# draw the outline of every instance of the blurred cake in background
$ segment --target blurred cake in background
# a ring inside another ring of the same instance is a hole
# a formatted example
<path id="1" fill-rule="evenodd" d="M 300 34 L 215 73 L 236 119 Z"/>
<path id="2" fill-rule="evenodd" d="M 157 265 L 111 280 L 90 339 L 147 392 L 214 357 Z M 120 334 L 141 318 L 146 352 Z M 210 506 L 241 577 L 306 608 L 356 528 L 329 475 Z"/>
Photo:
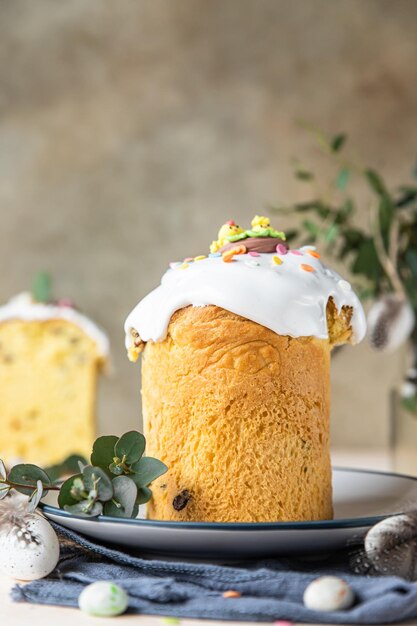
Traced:
<path id="1" fill-rule="evenodd" d="M 39 301 L 30 293 L 22 293 L 0 308 L 0 458 L 9 463 L 18 460 L 27 460 L 31 462 L 54 463 L 73 453 L 88 455 L 95 436 L 95 418 L 97 379 L 100 371 L 107 362 L 109 350 L 108 337 L 96 324 L 76 310 L 69 300 L 49 301 Z"/>

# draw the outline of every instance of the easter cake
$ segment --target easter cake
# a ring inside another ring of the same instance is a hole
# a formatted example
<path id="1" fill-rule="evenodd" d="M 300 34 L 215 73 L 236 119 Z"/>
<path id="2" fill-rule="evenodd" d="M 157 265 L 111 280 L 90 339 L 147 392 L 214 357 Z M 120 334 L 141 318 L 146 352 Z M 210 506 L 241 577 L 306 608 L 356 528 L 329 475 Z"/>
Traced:
<path id="1" fill-rule="evenodd" d="M 30 293 L 23 293 L 0 307 L 0 410 L 1 418 L 0 457 L 6 461 L 27 460 L 45 465 L 61 461 L 67 454 L 78 453 L 88 456 L 95 436 L 95 408 L 97 377 L 108 356 L 108 339 L 104 332 L 88 318 L 75 309 L 71 302 L 65 299 L 54 302 L 36 301 Z"/>
<path id="2" fill-rule="evenodd" d="M 164 520 L 230 522 L 257 522 L 331 519 L 332 515 L 332 492 L 329 444 L 330 378 L 330 353 L 334 345 L 359 342 L 365 334 L 366 326 L 363 308 L 348 282 L 322 264 L 319 254 L 313 246 L 290 249 L 285 242 L 285 234 L 272 228 L 267 217 L 255 216 L 250 230 L 244 230 L 231 221 L 222 226 L 207 255 L 200 255 L 171 265 L 157 288 L 140 301 L 127 318 L 125 325 L 127 351 L 132 362 L 142 353 L 142 396 L 144 427 L 148 452 L 164 461 L 170 470 L 153 484 L 153 496 L 148 505 L 148 518 Z"/>

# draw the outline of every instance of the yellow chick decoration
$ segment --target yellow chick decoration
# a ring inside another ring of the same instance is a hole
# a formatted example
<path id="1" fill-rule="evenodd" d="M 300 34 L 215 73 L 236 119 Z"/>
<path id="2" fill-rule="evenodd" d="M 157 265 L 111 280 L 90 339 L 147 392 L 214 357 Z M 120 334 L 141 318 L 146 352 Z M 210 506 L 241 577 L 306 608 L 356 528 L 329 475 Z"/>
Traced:
<path id="1" fill-rule="evenodd" d="M 270 228 L 270 221 L 268 217 L 256 215 L 252 220 L 251 222 L 252 230 L 256 232 L 259 232 L 265 229 Z"/>
<path id="2" fill-rule="evenodd" d="M 216 253 L 219 249 L 230 241 L 229 238 L 246 232 L 236 224 L 233 220 L 230 220 L 223 224 L 218 233 L 218 239 L 212 242 L 210 249 L 210 253 Z"/>

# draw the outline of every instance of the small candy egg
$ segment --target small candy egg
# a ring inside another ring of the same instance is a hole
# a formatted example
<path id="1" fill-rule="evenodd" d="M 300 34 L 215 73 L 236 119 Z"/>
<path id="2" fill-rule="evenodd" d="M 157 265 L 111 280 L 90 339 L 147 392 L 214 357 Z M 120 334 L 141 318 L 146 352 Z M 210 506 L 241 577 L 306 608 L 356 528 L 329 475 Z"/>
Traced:
<path id="1" fill-rule="evenodd" d="M 245 261 L 245 263 L 246 265 L 252 267 L 257 267 L 261 264 L 259 262 L 253 259 L 249 259 Z"/>
<path id="2" fill-rule="evenodd" d="M 276 265 L 280 265 L 284 262 L 277 256 L 273 256 L 273 264 Z"/>
<path id="3" fill-rule="evenodd" d="M 299 256 L 303 256 L 303 252 L 302 252 L 299 250 L 293 249 L 295 250 L 290 250 L 289 252 L 294 255 Z"/>
<path id="4" fill-rule="evenodd" d="M 78 600 L 78 605 L 81 610 L 89 615 L 101 617 L 108 617 L 120 615 L 125 612 L 128 606 L 128 596 L 124 590 L 116 584 L 106 581 L 98 581 L 87 586 L 80 594 Z"/>
<path id="5" fill-rule="evenodd" d="M 252 250 L 248 252 L 248 256 L 249 255 L 253 257 L 258 257 L 261 255 L 256 251 Z"/>
<path id="6" fill-rule="evenodd" d="M 282 255 L 286 255 L 288 251 L 286 246 L 284 244 L 280 243 L 276 245 L 276 251 L 277 253 Z"/>
<path id="7" fill-rule="evenodd" d="M 312 581 L 305 590 L 303 598 L 304 604 L 307 608 L 318 611 L 323 611 L 327 612 L 347 609 L 352 606 L 354 599 L 354 595 L 352 590 L 348 583 L 341 579 L 335 576 L 323 576 Z"/>
<path id="8" fill-rule="evenodd" d="M 237 598 L 241 597 L 241 593 L 239 591 L 233 590 L 228 590 L 224 592 L 223 592 L 222 596 L 227 599 L 228 598 Z"/>
<path id="9" fill-rule="evenodd" d="M 222 256 L 220 252 L 217 252 L 213 253 L 209 253 L 209 257 L 211 258 L 215 258 L 220 257 Z"/>
<path id="10" fill-rule="evenodd" d="M 10 532 L 0 534 L 0 572 L 17 580 L 28 581 L 40 579 L 46 576 L 54 570 L 58 562 L 59 556 L 59 544 L 57 536 L 51 525 L 40 515 L 34 514 L 20 526 L 15 526 Z"/>

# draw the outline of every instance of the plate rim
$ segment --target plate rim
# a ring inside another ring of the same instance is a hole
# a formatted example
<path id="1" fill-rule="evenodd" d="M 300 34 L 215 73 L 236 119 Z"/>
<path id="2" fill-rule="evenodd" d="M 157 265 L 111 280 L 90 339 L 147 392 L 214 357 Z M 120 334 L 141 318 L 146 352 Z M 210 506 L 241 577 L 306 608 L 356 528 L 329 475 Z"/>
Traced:
<path id="1" fill-rule="evenodd" d="M 393 515 L 400 515 L 405 511 L 365 517 L 345 518 L 334 520 L 327 520 L 287 522 L 203 522 L 154 520 L 133 518 L 120 518 L 102 515 L 98 517 L 92 518 L 74 515 L 62 509 L 40 502 L 39 507 L 43 513 L 65 518 L 78 520 L 92 524 L 105 524 L 109 523 L 131 525 L 141 527 L 190 530 L 235 531 L 258 531 L 297 530 L 310 531 L 328 529 L 338 529 L 357 528 L 371 526 Z M 332 471 L 341 471 L 353 473 L 371 474 L 381 476 L 407 479 L 417 483 L 417 476 L 394 472 L 338 466 L 332 466 Z"/>

